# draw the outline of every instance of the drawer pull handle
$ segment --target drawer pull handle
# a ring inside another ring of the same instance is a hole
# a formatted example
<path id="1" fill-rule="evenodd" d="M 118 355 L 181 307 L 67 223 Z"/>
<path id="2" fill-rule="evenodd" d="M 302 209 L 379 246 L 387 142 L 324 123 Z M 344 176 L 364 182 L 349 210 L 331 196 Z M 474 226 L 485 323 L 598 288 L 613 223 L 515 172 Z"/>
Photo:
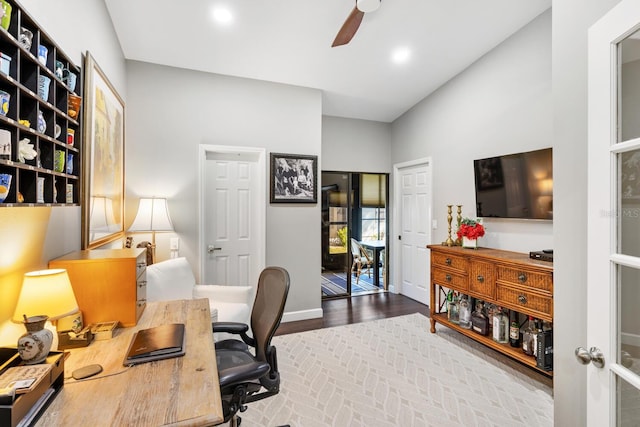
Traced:
<path id="1" fill-rule="evenodd" d="M 140 287 L 140 288 L 145 286 L 147 285 L 147 281 L 142 281 L 138 282 L 138 287 Z"/>
<path id="2" fill-rule="evenodd" d="M 141 269 L 146 267 L 146 263 L 145 262 L 141 262 L 137 264 L 137 268 Z"/>
<path id="3" fill-rule="evenodd" d="M 483 275 L 478 275 L 477 277 L 477 281 L 481 283 L 483 283 L 485 279 Z"/>
<path id="4" fill-rule="evenodd" d="M 445 278 L 447 282 L 451 282 L 452 280 L 452 276 L 449 274 L 448 273 L 445 277 Z"/>
<path id="5" fill-rule="evenodd" d="M 527 275 L 524 273 L 520 273 L 518 277 L 518 279 L 521 283 L 525 283 L 527 280 Z"/>
<path id="6" fill-rule="evenodd" d="M 527 298 L 526 296 L 521 294 L 521 295 L 518 296 L 518 301 L 522 304 L 526 304 L 527 302 Z"/>
<path id="7" fill-rule="evenodd" d="M 453 263 L 452 262 L 451 258 L 446 258 L 445 263 L 445 264 L 449 266 Z"/>

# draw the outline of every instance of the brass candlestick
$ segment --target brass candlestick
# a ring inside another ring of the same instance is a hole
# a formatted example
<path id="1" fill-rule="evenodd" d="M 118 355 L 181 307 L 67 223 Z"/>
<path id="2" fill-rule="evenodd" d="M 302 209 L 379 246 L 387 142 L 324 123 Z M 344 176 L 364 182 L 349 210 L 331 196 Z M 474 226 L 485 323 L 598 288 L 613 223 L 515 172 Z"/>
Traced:
<path id="1" fill-rule="evenodd" d="M 459 231 L 461 223 L 462 219 L 462 205 L 457 205 L 457 228 Z M 454 245 L 459 246 L 463 245 L 462 244 L 462 239 L 459 237 L 457 237 L 454 243 Z"/>
<path id="2" fill-rule="evenodd" d="M 441 244 L 448 246 L 453 246 L 454 242 L 451 237 L 452 226 L 452 218 L 453 220 L 452 213 L 452 206 L 454 205 L 447 205 L 447 211 L 448 231 L 448 238 Z"/>

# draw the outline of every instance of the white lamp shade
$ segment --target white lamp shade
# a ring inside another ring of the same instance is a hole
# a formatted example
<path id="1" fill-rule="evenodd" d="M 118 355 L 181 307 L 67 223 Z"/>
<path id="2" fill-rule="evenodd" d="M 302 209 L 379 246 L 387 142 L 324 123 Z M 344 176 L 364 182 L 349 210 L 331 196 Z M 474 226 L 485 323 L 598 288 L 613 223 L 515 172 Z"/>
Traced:
<path id="1" fill-rule="evenodd" d="M 131 226 L 128 231 L 174 231 L 170 217 L 167 204 L 167 200 L 163 198 L 141 198 L 139 204 L 137 214 Z"/>
<path id="2" fill-rule="evenodd" d="M 110 198 L 102 196 L 91 197 L 90 206 L 90 229 L 95 232 L 117 231 L 117 225 L 114 214 L 113 204 L 113 200 Z"/>
<path id="3" fill-rule="evenodd" d="M 381 0 L 357 0 L 357 6 L 358 10 L 365 13 L 372 12 L 376 10 L 380 7 L 380 4 Z"/>
<path id="4" fill-rule="evenodd" d="M 79 308 L 70 281 L 67 271 L 64 269 L 50 269 L 30 272 L 24 275 L 22 286 L 13 318 L 13 322 L 23 322 L 23 316 L 30 317 L 40 315 L 47 315 L 51 321 L 79 312 Z"/>

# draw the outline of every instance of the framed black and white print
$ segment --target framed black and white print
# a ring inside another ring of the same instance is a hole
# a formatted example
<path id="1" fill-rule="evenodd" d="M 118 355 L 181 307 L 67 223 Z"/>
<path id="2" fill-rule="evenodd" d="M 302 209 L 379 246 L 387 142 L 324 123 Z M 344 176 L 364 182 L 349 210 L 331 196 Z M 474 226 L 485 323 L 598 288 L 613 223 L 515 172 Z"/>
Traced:
<path id="1" fill-rule="evenodd" d="M 302 155 L 271 153 L 270 158 L 270 203 L 317 203 L 317 156 L 309 155 Z"/>

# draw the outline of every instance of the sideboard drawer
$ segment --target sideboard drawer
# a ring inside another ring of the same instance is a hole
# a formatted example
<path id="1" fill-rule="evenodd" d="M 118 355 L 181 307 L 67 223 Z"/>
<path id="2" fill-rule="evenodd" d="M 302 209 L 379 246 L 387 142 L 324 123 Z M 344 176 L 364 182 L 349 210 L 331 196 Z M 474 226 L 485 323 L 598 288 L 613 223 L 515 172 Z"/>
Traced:
<path id="1" fill-rule="evenodd" d="M 464 257 L 434 252 L 432 254 L 432 261 L 433 265 L 437 267 L 452 268 L 458 270 L 462 272 L 466 272 L 468 268 L 468 260 Z"/>
<path id="2" fill-rule="evenodd" d="M 523 312 L 536 313 L 536 317 L 540 317 L 546 320 L 551 320 L 553 313 L 553 298 L 522 290 L 498 284 L 496 287 L 496 300 L 499 306 L 504 303 L 508 306 L 515 307 L 519 307 Z"/>
<path id="3" fill-rule="evenodd" d="M 442 286 L 449 287 L 456 290 L 461 291 L 466 291 L 468 288 L 468 280 L 466 276 L 450 272 L 451 271 L 442 270 L 437 268 L 433 268 L 433 280 L 438 284 Z"/>
<path id="4" fill-rule="evenodd" d="M 514 284 L 520 286 L 524 286 L 541 290 L 546 292 L 553 293 L 553 280 L 552 273 L 543 273 L 531 271 L 529 270 L 503 266 L 498 266 L 498 281 L 501 281 Z"/>
<path id="5" fill-rule="evenodd" d="M 494 299 L 495 279 L 495 269 L 494 265 L 487 262 L 477 261 L 472 261 L 470 266 L 469 279 L 469 290 L 470 294 L 488 299 Z"/>

